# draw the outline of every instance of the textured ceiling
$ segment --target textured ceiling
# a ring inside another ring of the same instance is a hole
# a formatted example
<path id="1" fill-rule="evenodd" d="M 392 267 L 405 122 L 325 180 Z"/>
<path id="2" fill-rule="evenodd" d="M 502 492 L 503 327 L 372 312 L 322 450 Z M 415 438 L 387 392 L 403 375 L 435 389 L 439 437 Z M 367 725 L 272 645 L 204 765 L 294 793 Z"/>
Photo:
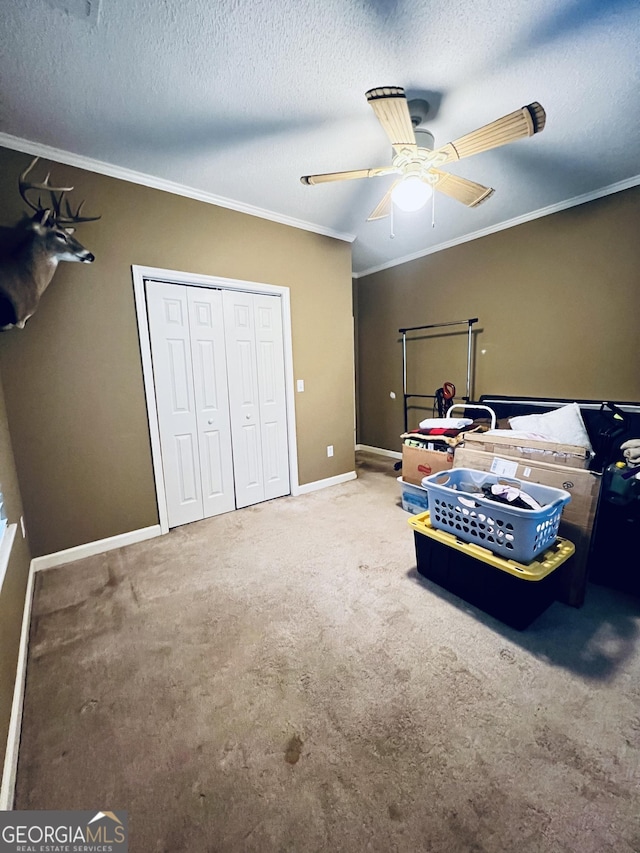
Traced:
<path id="1" fill-rule="evenodd" d="M 354 239 L 354 272 L 362 272 L 559 207 L 571 200 L 637 184 L 640 171 L 640 4 L 635 0 L 454 0 L 220 0 L 100 0 L 97 16 L 81 19 L 86 0 L 3 0 L 0 36 L 0 143 L 28 150 L 25 140 L 188 187 L 206 196 L 221 197 L 246 209 L 256 208 L 273 218 Z M 393 240 L 389 220 L 365 222 L 392 179 L 388 177 L 310 187 L 300 184 L 300 175 L 390 164 L 391 148 L 364 95 L 367 88 L 402 85 L 410 96 L 425 96 L 433 106 L 426 123 L 439 146 L 536 99 L 547 109 L 545 132 L 444 168 L 497 190 L 487 202 L 473 210 L 437 193 L 434 229 L 430 210 L 395 216 Z"/>

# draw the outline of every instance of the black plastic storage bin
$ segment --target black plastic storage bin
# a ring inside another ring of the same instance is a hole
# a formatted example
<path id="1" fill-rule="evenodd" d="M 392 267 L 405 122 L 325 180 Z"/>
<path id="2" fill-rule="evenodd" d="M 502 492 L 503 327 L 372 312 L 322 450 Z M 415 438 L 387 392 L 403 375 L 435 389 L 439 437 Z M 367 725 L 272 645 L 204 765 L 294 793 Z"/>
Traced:
<path id="1" fill-rule="evenodd" d="M 561 538 L 534 562 L 525 565 L 501 558 L 483 548 L 460 541 L 451 534 L 432 528 L 429 522 L 429 512 L 410 518 L 408 523 L 413 527 L 418 571 L 421 575 L 517 630 L 525 629 L 552 604 L 556 597 L 558 574 L 555 570 L 574 554 L 574 545 Z"/>

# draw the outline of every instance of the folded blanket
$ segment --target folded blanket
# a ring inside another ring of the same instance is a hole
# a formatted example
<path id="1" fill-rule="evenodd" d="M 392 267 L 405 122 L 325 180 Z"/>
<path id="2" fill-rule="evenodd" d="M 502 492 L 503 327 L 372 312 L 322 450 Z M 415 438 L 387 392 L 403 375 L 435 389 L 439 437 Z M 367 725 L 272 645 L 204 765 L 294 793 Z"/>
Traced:
<path id="1" fill-rule="evenodd" d="M 473 423 L 473 420 L 468 418 L 429 418 L 420 422 L 419 426 L 422 429 L 434 429 L 438 428 L 447 429 L 460 429 Z"/>
<path id="2" fill-rule="evenodd" d="M 548 436 L 538 433 L 529 431 L 510 429 L 490 429 L 484 434 L 488 436 L 501 436 L 514 439 L 528 439 L 549 441 Z"/>

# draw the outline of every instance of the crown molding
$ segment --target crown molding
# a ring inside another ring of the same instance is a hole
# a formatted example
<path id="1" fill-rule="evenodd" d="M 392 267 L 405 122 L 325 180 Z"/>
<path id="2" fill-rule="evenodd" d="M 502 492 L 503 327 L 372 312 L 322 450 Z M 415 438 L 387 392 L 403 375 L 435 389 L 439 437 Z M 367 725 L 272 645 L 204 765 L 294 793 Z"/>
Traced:
<path id="1" fill-rule="evenodd" d="M 408 255 L 384 263 L 353 274 L 355 279 L 370 275 L 444 250 L 540 218 L 640 185 L 640 174 L 632 177 L 567 200 L 551 205 L 494 225 Z"/>
<path id="2" fill-rule="evenodd" d="M 125 181 L 174 194 L 303 230 L 351 243 L 355 241 L 356 235 L 339 231 L 240 202 L 157 177 L 33 141 L 0 132 L 0 146 Z M 627 179 L 528 213 L 396 259 L 353 273 L 353 278 L 358 279 L 513 227 L 640 185 L 640 174 Z"/>
<path id="3" fill-rule="evenodd" d="M 0 146 L 114 178 L 181 196 L 275 222 L 292 227 L 351 243 L 356 239 L 356 235 L 339 231 L 240 202 L 157 177 L 67 151 L 0 132 Z"/>

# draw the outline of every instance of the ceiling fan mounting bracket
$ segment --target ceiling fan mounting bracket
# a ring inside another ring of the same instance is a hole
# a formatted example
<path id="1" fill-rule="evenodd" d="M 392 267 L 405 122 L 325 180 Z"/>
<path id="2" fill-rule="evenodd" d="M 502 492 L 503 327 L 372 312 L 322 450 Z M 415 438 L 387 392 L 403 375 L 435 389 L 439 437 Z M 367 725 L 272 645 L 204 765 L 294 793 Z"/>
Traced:
<path id="1" fill-rule="evenodd" d="M 414 128 L 418 127 L 425 121 L 430 109 L 430 105 L 425 99 L 416 99 L 408 100 L 408 106 L 411 122 Z"/>

